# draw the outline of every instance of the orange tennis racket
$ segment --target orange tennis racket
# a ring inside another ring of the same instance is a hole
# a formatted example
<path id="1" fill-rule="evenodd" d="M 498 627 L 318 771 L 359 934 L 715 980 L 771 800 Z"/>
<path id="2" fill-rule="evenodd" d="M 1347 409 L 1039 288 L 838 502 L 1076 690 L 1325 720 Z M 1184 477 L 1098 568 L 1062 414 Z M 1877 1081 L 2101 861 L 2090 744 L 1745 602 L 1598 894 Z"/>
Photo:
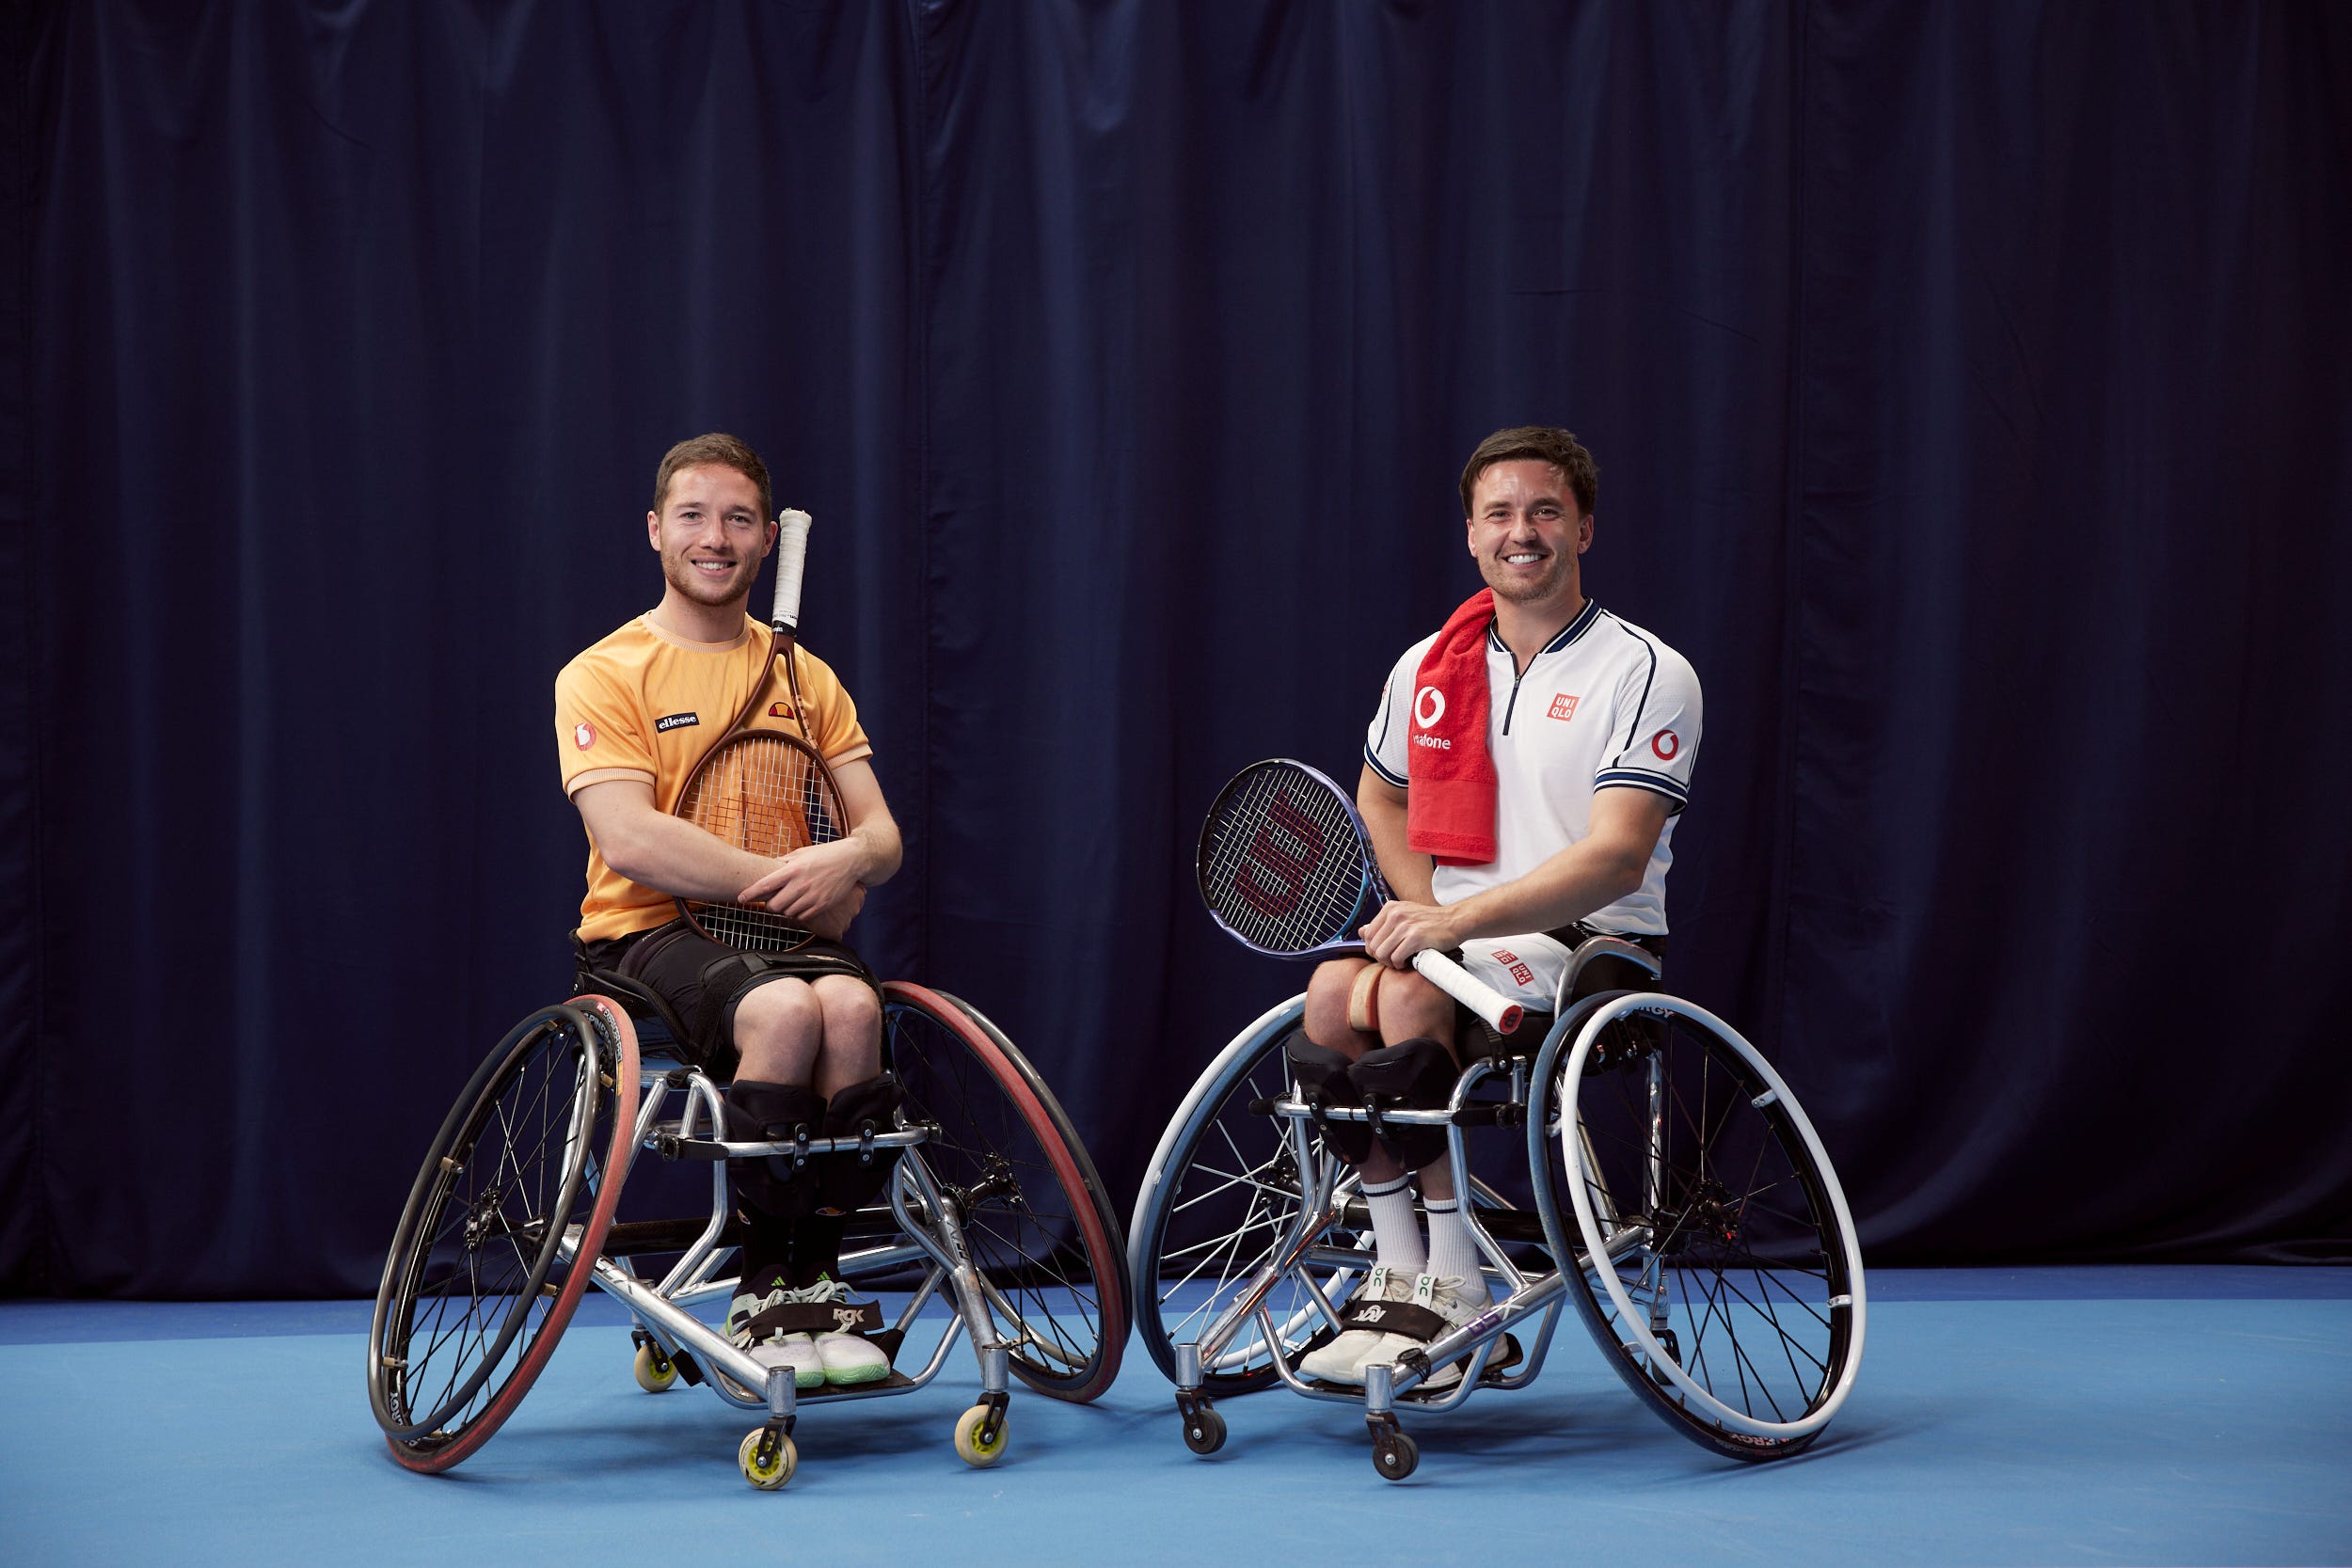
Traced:
<path id="1" fill-rule="evenodd" d="M 802 581 L 811 516 L 788 508 L 781 514 L 768 669 L 724 736 L 696 763 L 673 813 L 736 847 L 770 860 L 844 837 L 850 830 L 834 779 L 811 742 L 797 677 L 796 634 Z M 805 944 L 817 934 L 795 920 L 761 906 L 680 898 L 676 905 L 694 930 L 713 941 L 750 951 L 787 952 Z M 750 728 L 755 720 L 769 716 L 779 691 L 778 660 L 783 664 L 782 689 L 801 734 Z"/>

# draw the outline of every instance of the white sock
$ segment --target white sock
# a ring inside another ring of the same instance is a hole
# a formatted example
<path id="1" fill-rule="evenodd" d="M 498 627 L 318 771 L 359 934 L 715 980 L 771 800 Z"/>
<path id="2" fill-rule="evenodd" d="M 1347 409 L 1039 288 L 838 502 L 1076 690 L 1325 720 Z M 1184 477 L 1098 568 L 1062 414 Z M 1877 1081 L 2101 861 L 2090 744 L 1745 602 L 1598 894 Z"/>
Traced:
<path id="1" fill-rule="evenodd" d="M 1375 1260 L 1408 1278 L 1423 1272 L 1427 1263 L 1419 1225 L 1415 1215 L 1410 1174 L 1395 1177 L 1391 1184 L 1379 1185 L 1367 1181 L 1361 1188 L 1372 1216 L 1375 1243 Z"/>
<path id="2" fill-rule="evenodd" d="M 1430 1224 L 1428 1272 L 1438 1277 L 1456 1276 L 1464 1281 L 1459 1293 L 1462 1301 L 1475 1303 L 1490 1299 L 1483 1274 L 1480 1255 L 1457 1199 L 1425 1200 L 1424 1209 Z"/>

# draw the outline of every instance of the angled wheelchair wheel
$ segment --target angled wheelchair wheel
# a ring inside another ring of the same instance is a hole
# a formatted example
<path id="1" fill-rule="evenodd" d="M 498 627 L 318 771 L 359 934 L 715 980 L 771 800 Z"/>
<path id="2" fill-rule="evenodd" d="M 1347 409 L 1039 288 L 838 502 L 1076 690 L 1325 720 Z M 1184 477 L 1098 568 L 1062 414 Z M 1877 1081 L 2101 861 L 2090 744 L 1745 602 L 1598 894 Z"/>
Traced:
<path id="1" fill-rule="evenodd" d="M 639 1079 L 634 1030 L 621 1009 L 599 998 L 581 997 L 533 1014 L 516 1027 L 479 1069 L 434 1139 L 403 1214 L 387 1262 L 371 1325 L 368 1377 L 371 1402 L 395 1459 L 406 1468 L 432 1473 L 452 1466 L 486 1442 L 521 1401 L 550 1354 L 589 1281 L 628 1167 Z"/>
<path id="2" fill-rule="evenodd" d="M 1623 1381 L 1677 1433 L 1710 1450 L 1750 1462 L 1783 1457 L 1810 1446 L 1851 1391 L 1864 1345 L 1865 1300 L 1862 1260 L 1848 1206 L 1815 1132 L 1776 1071 L 1735 1031 L 1705 1009 L 1655 992 L 1614 992 L 1586 1000 L 1561 1017 L 1536 1061 L 1527 1132 L 1537 1208 L 1556 1255 L 1573 1257 L 1568 1294 Z"/>
<path id="3" fill-rule="evenodd" d="M 1304 999 L 1295 998 L 1262 1016 L 1233 1039 L 1205 1071 L 1173 1117 L 1148 1168 L 1130 1231 L 1129 1264 L 1142 1343 L 1163 1375 L 1175 1379 L 1174 1345 L 1199 1340 L 1239 1290 L 1271 1261 L 1298 1216 L 1302 1196 L 1301 1171 L 1283 1120 L 1253 1108 L 1282 1097 L 1290 1085 L 1282 1044 L 1302 1015 Z M 1311 1297 L 1295 1277 L 1285 1276 L 1266 1299 L 1277 1338 L 1271 1344 L 1256 1323 L 1246 1325 L 1221 1354 L 1204 1361 L 1202 1390 L 1213 1397 L 1254 1391 L 1276 1382 L 1275 1356 L 1294 1357 L 1325 1324 Z M 1359 1270 L 1336 1266 L 1312 1271 L 1326 1295 L 1343 1296 Z M 1348 1228 L 1344 1219 L 1322 1240 L 1332 1248 L 1370 1247 L 1370 1230 Z M 1350 1171 L 1335 1196 L 1343 1206 L 1354 1196 L 1356 1181 Z M 1322 1143 L 1310 1132 L 1309 1147 L 1319 1160 Z"/>
<path id="4" fill-rule="evenodd" d="M 1060 1105 L 1009 1039 L 976 1009 L 948 994 L 900 982 L 884 986 L 885 1058 L 904 1087 L 903 1117 L 939 1129 L 907 1157 L 923 1161 L 958 1215 L 1015 1376 L 1036 1392 L 1072 1402 L 1092 1401 L 1116 1376 L 1131 1321 L 1116 1215 L 1089 1158 Z"/>

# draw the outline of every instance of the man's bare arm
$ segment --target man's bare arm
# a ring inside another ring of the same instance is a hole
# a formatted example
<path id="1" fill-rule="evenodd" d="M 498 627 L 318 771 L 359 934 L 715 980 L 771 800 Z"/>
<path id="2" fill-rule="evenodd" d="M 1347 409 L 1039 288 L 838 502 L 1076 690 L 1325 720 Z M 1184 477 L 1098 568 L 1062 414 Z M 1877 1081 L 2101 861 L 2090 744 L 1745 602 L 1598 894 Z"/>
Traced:
<path id="1" fill-rule="evenodd" d="M 616 874 L 631 881 L 676 896 L 707 900 L 732 900 L 746 884 L 774 868 L 775 862 L 727 844 L 681 818 L 656 809 L 651 784 L 642 780 L 615 779 L 588 785 L 573 794 L 574 801 L 599 853 Z"/>
<path id="2" fill-rule="evenodd" d="M 1587 836 L 1552 856 L 1521 878 L 1445 907 L 1400 896 L 1365 927 L 1366 951 L 1380 961 L 1401 969 L 1420 950 L 1451 948 L 1470 938 L 1502 936 L 1559 928 L 1639 890 L 1671 803 L 1663 796 L 1632 786 L 1597 790 L 1593 799 Z"/>
<path id="3" fill-rule="evenodd" d="M 714 901 L 759 902 L 829 935 L 837 935 L 863 903 L 863 889 L 894 875 L 902 858 L 901 839 L 869 763 L 862 758 L 834 769 L 850 831 L 846 838 L 772 860 L 744 851 L 656 807 L 650 784 L 638 780 L 611 780 L 580 789 L 573 798 L 607 865 L 628 879 L 675 896 Z"/>
<path id="4" fill-rule="evenodd" d="M 1361 768 L 1356 794 L 1357 804 L 1371 837 L 1376 861 L 1392 892 L 1400 898 L 1422 903 L 1433 902 L 1431 885 L 1435 863 L 1429 856 L 1413 851 L 1407 846 L 1407 791 L 1390 783 L 1367 764 Z"/>

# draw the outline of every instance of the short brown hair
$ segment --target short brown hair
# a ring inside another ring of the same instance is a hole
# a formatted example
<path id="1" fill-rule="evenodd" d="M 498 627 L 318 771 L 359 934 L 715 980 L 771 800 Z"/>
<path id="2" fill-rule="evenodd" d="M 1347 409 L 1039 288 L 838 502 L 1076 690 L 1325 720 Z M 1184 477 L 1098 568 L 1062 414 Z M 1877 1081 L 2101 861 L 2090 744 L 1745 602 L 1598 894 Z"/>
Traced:
<path id="1" fill-rule="evenodd" d="M 1458 486 L 1465 517 L 1470 515 L 1476 482 L 1487 467 L 1504 462 L 1532 458 L 1548 463 L 1563 471 L 1584 515 L 1593 515 L 1597 499 L 1597 468 L 1590 453 L 1568 430 L 1528 425 L 1501 430 L 1485 438 L 1473 451 L 1462 472 Z"/>
<path id="2" fill-rule="evenodd" d="M 759 495 L 759 515 L 763 521 L 770 520 L 773 511 L 772 491 L 768 469 L 756 453 L 742 440 L 725 433 L 710 433 L 676 443 L 666 452 L 658 468 L 652 511 L 658 515 L 662 510 L 672 480 L 678 471 L 691 467 L 708 465 L 724 466 L 738 471 L 754 483 Z"/>

